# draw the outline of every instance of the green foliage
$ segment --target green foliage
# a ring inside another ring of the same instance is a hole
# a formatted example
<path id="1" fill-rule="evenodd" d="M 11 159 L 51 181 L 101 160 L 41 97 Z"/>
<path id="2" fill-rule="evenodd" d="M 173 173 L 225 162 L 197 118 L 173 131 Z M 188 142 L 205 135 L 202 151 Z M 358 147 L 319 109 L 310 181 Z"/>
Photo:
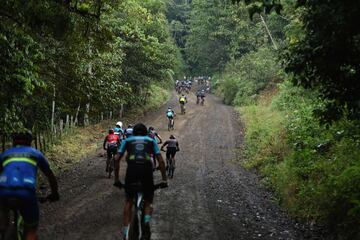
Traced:
<path id="1" fill-rule="evenodd" d="M 262 169 L 264 174 L 272 174 L 272 164 L 276 164 L 280 162 L 288 151 L 288 147 L 284 140 L 284 130 L 283 126 L 285 119 L 281 112 L 277 111 L 270 105 L 251 105 L 243 107 L 239 107 L 238 110 L 241 114 L 243 120 L 245 124 L 245 139 L 246 145 L 243 150 L 244 156 L 243 160 L 246 167 L 261 167 L 266 166 Z"/>
<path id="2" fill-rule="evenodd" d="M 148 102 L 152 85 L 155 83 L 167 85 L 175 75 L 182 71 L 182 63 L 181 56 L 171 37 L 170 31 L 165 17 L 167 1 L 138 1 L 134 0 L 118 1 L 103 0 L 99 1 L 60 1 L 46 0 L 41 2 L 32 0 L 23 2 L 6 0 L 2 4 L 0 15 L 0 71 L 1 77 L 0 110 L 1 136 L 7 135 L 23 126 L 40 132 L 49 130 L 51 124 L 52 102 L 55 101 L 55 123 L 69 115 L 77 119 L 80 124 L 88 117 L 95 122 L 99 119 L 101 112 L 112 111 L 115 115 L 122 104 L 129 108 L 142 106 Z"/>
<path id="3" fill-rule="evenodd" d="M 246 143 L 245 149 L 246 165 L 260 169 L 267 181 L 277 193 L 282 204 L 287 207 L 291 214 L 302 218 L 319 220 L 325 223 L 341 239 L 355 239 L 359 237 L 356 228 L 360 221 L 359 206 L 360 196 L 359 192 L 360 160 L 360 140 L 359 121 L 353 121 L 344 118 L 329 126 L 323 126 L 313 113 L 315 109 L 321 109 L 326 107 L 326 102 L 321 99 L 319 92 L 306 90 L 300 87 L 294 87 L 288 81 L 280 85 L 280 94 L 275 97 L 271 105 L 260 103 L 254 106 L 245 107 L 241 108 L 246 129 L 245 137 Z"/>
<path id="4" fill-rule="evenodd" d="M 276 81 L 279 77 L 280 67 L 277 61 L 275 53 L 267 48 L 260 48 L 258 51 L 249 53 L 242 56 L 239 60 L 228 63 L 223 74 L 216 76 L 217 82 L 216 84 L 220 93 L 224 98 L 225 103 L 230 104 L 234 104 L 238 106 L 253 103 L 257 98 L 259 93 L 266 88 L 269 83 Z"/>
<path id="5" fill-rule="evenodd" d="M 249 19 L 247 5 L 241 4 L 235 7 L 227 1 L 219 1 L 213 0 L 209 1 L 201 0 L 194 0 L 192 6 L 189 19 L 189 31 L 186 40 L 186 45 L 185 52 L 187 62 L 193 75 L 212 75 L 222 73 L 229 62 L 240 59 L 244 55 L 257 50 L 262 46 L 269 45 L 270 39 L 262 21 L 257 14 L 252 21 Z M 280 43 L 284 39 L 283 28 L 286 21 L 277 15 L 273 14 L 264 18 L 269 24 L 270 31 L 274 33 L 275 40 Z"/>
<path id="6" fill-rule="evenodd" d="M 304 1 L 298 9 L 298 14 L 297 21 L 300 23 L 296 32 L 292 31 L 288 33 L 289 40 L 284 53 L 284 58 L 285 68 L 287 72 L 294 74 L 293 83 L 308 88 L 315 88 L 319 90 L 322 97 L 328 99 L 327 103 L 327 107 L 317 113 L 324 121 L 328 121 L 341 118 L 344 108 L 350 109 L 348 113 L 351 118 L 358 118 L 359 107 L 360 85 L 358 80 L 360 76 L 360 44 L 359 46 L 360 33 L 357 23 L 360 10 L 360 6 L 358 1 L 340 1 L 333 0 L 329 1 Z"/>

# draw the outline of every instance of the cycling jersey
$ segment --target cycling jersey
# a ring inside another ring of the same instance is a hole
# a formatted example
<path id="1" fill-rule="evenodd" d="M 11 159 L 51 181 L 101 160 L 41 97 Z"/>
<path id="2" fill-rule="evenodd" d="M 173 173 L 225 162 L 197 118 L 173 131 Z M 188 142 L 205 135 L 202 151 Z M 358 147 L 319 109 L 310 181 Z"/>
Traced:
<path id="1" fill-rule="evenodd" d="M 120 140 L 119 136 L 113 133 L 111 133 L 107 135 L 105 139 L 107 147 L 108 148 L 112 148 L 117 147 L 119 142 L 120 142 Z"/>
<path id="2" fill-rule="evenodd" d="M 133 128 L 128 128 L 124 131 L 126 132 L 124 133 L 126 137 L 127 138 L 131 137 L 133 134 Z"/>
<path id="3" fill-rule="evenodd" d="M 123 138 L 124 131 L 120 128 L 115 127 L 114 129 L 114 133 L 119 136 L 120 140 L 124 139 Z"/>
<path id="4" fill-rule="evenodd" d="M 45 172 L 49 171 L 50 168 L 47 160 L 41 152 L 29 146 L 18 146 L 9 149 L 0 155 L 0 163 L 3 169 L 0 175 L 0 205 L 3 207 L 7 206 L 10 200 L 14 198 L 20 200 L 21 204 L 20 213 L 27 225 L 37 225 L 39 218 L 39 209 L 35 190 L 36 186 L 37 172 L 38 167 Z"/>
<path id="5" fill-rule="evenodd" d="M 123 141 L 119 150 L 119 154 L 124 154 L 126 150 L 128 152 L 127 159 L 128 164 L 134 164 L 132 163 L 141 164 L 145 164 L 149 161 L 150 163 L 151 157 L 150 159 L 151 154 L 160 154 L 160 151 L 158 146 L 154 139 L 151 138 L 147 136 L 133 136 Z"/>
<path id="6" fill-rule="evenodd" d="M 174 116 L 174 111 L 168 111 L 167 110 L 166 115 L 168 118 L 173 118 Z"/>
<path id="7" fill-rule="evenodd" d="M 156 141 L 157 136 L 158 138 L 158 133 L 155 131 L 150 131 L 148 135 L 148 136 Z"/>
<path id="8" fill-rule="evenodd" d="M 5 152 L 0 155 L 0 163 L 4 169 L 0 174 L 0 193 L 2 188 L 25 189 L 29 189 L 35 192 L 37 172 L 38 167 L 43 171 L 49 171 L 49 165 L 46 159 L 41 152 L 31 147 L 25 146 L 21 146 L 17 147 L 14 147 L 5 151 Z"/>
<path id="9" fill-rule="evenodd" d="M 185 103 L 187 99 L 185 99 L 187 98 L 183 96 L 179 98 L 179 102 L 181 103 Z"/>
<path id="10" fill-rule="evenodd" d="M 166 147 L 169 148 L 176 148 L 178 145 L 178 141 L 175 139 L 170 139 L 166 141 L 165 141 L 164 145 L 168 146 Z"/>

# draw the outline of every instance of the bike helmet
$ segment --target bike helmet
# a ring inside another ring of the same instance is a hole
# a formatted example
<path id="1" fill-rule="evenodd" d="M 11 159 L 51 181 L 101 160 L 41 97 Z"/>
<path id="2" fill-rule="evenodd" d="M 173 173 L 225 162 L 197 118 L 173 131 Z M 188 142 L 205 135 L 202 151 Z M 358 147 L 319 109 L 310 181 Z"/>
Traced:
<path id="1" fill-rule="evenodd" d="M 147 128 L 144 124 L 140 123 L 139 123 L 135 125 L 133 129 L 133 135 L 136 136 L 146 136 L 148 133 Z"/>
<path id="2" fill-rule="evenodd" d="M 149 129 L 149 131 L 154 131 L 155 130 L 154 127 L 150 126 Z"/>
<path id="3" fill-rule="evenodd" d="M 12 134 L 13 144 L 16 145 L 31 145 L 31 141 L 33 140 L 33 136 L 31 131 L 23 131 L 25 132 L 20 132 Z"/>
<path id="4" fill-rule="evenodd" d="M 176 139 L 174 135 L 170 135 L 170 139 Z"/>
<path id="5" fill-rule="evenodd" d="M 109 128 L 108 132 L 109 134 L 114 133 L 114 129 L 113 128 Z"/>
<path id="6" fill-rule="evenodd" d="M 129 123 L 128 128 L 133 128 L 133 126 L 134 125 L 130 124 Z"/>
<path id="7" fill-rule="evenodd" d="M 116 124 L 117 127 L 118 125 L 121 129 L 123 127 L 123 123 L 120 121 L 119 120 Z"/>

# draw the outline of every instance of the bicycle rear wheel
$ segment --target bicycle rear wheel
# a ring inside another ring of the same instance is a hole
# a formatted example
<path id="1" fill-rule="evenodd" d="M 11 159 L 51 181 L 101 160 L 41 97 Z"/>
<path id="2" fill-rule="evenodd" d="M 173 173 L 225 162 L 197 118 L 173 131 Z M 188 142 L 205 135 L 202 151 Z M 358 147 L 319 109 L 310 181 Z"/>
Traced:
<path id="1" fill-rule="evenodd" d="M 114 169 L 114 160 L 115 162 L 114 157 L 116 156 L 112 155 L 112 159 L 111 157 L 108 168 L 108 178 L 111 178 L 111 175 Z"/>
<path id="2" fill-rule="evenodd" d="M 169 177 L 172 178 L 173 178 L 174 174 L 174 168 L 175 170 L 174 161 L 172 158 L 170 161 L 169 173 Z"/>

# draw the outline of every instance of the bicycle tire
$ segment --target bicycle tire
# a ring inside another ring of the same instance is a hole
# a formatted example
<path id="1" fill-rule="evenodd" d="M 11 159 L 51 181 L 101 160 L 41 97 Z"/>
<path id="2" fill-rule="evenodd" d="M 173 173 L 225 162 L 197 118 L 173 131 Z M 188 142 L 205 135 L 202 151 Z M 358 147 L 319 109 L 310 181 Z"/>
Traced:
<path id="1" fill-rule="evenodd" d="M 114 163 L 115 159 L 114 161 L 114 155 L 112 155 L 112 156 L 109 163 L 108 170 L 108 178 L 111 178 L 111 175 L 114 169 Z"/>
<path id="2" fill-rule="evenodd" d="M 174 168 L 174 162 L 172 158 L 170 162 L 170 168 L 169 166 L 170 171 L 170 175 L 169 173 L 170 178 L 173 178 L 175 166 Z"/>
<path id="3" fill-rule="evenodd" d="M 129 227 L 128 240 L 139 240 L 139 224 L 136 212 L 136 208 L 134 206 L 133 208 L 131 222 Z"/>

